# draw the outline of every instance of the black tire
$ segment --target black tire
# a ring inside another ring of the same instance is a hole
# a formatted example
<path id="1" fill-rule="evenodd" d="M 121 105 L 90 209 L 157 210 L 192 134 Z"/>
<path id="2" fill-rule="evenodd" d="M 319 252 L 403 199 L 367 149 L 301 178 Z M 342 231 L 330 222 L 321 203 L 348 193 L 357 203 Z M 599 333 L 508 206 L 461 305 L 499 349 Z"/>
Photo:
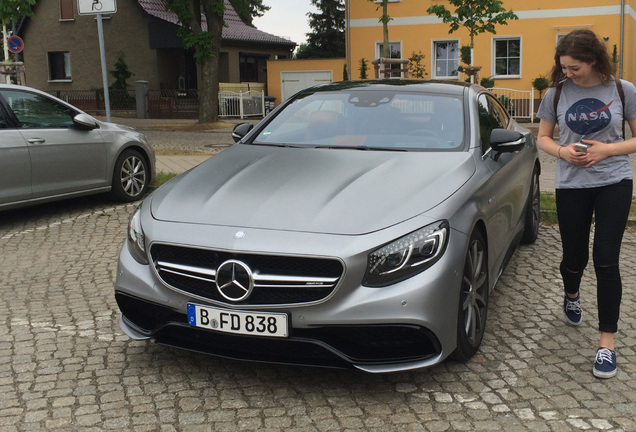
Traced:
<path id="1" fill-rule="evenodd" d="M 457 346 L 452 355 L 453 359 L 463 361 L 473 356 L 478 350 L 482 341 L 486 326 L 489 294 L 489 284 L 486 246 L 483 235 L 476 229 L 471 236 L 466 254 L 458 306 L 457 331 Z"/>
<path id="2" fill-rule="evenodd" d="M 150 173 L 148 165 L 145 158 L 136 150 L 128 149 L 121 153 L 115 164 L 113 172 L 111 195 L 114 200 L 122 202 L 131 202 L 139 199 L 144 195 L 148 188 L 150 179 Z"/>
<path id="3" fill-rule="evenodd" d="M 521 239 L 521 243 L 526 244 L 532 244 L 537 240 L 539 232 L 540 216 L 540 196 L 539 175 L 538 168 L 535 167 L 532 176 L 531 186 L 525 207 L 524 224 L 524 231 Z"/>

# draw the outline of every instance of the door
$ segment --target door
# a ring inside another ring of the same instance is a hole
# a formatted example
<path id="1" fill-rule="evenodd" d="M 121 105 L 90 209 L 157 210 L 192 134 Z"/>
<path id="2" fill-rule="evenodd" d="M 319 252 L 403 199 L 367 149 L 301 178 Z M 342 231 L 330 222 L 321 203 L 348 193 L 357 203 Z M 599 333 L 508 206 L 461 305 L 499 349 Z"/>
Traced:
<path id="1" fill-rule="evenodd" d="M 332 71 L 328 70 L 326 71 L 293 71 L 281 72 L 281 96 L 283 101 L 289 98 L 299 91 L 314 85 L 328 83 L 332 82 Z"/>
<path id="2" fill-rule="evenodd" d="M 531 168 L 523 164 L 532 164 L 531 160 L 522 156 L 523 151 L 508 153 L 494 153 L 490 146 L 490 132 L 496 128 L 507 129 L 510 119 L 505 111 L 494 98 L 486 94 L 481 94 L 478 99 L 479 121 L 484 163 L 493 173 L 488 185 L 488 196 L 492 198 L 496 209 L 490 216 L 489 224 L 491 228 L 489 235 L 491 253 L 495 254 L 497 266 L 502 262 L 508 249 L 523 220 L 523 213 L 528 194 L 528 189 L 525 185 L 530 185 L 530 174 L 525 178 L 527 173 L 531 172 Z"/>
<path id="3" fill-rule="evenodd" d="M 29 154 L 26 142 L 8 117 L 8 113 L 0 101 L 0 205 L 7 203 L 27 200 L 31 198 L 31 171 Z"/>
<path id="4" fill-rule="evenodd" d="M 27 91 L 3 89 L 0 93 L 8 104 L 19 124 L 19 132 L 26 143 L 31 164 L 31 180 L 32 198 L 37 198 L 82 191 L 105 186 L 110 183 L 106 173 L 106 152 L 104 143 L 99 129 L 91 130 L 84 130 L 74 126 L 73 117 L 78 113 L 70 107 L 62 104 L 44 95 Z"/>

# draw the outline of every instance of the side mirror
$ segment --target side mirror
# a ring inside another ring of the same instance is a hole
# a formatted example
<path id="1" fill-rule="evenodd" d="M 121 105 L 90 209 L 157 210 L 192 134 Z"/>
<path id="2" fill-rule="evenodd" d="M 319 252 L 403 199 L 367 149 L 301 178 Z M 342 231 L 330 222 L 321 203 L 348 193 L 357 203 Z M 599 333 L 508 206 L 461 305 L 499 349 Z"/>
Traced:
<path id="1" fill-rule="evenodd" d="M 88 114 L 82 113 L 76 115 L 73 119 L 74 124 L 81 129 L 88 130 L 92 130 L 98 128 L 97 122 L 91 117 Z"/>
<path id="2" fill-rule="evenodd" d="M 490 144 L 493 149 L 500 152 L 514 152 L 522 149 L 526 143 L 526 139 L 524 135 L 519 132 L 503 129 L 492 129 L 490 136 Z"/>
<path id="3" fill-rule="evenodd" d="M 232 135 L 233 140 L 234 138 L 234 142 L 238 142 L 239 141 L 243 138 L 252 130 L 253 126 L 251 123 L 242 123 L 237 125 L 233 128 Z"/>

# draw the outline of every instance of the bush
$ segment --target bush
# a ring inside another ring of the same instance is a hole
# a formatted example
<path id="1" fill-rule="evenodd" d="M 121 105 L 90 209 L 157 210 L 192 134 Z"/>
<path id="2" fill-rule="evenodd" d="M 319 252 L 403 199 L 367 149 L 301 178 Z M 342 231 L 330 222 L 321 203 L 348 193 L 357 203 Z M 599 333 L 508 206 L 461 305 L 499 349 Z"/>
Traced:
<path id="1" fill-rule="evenodd" d="M 549 87 L 549 81 L 543 76 L 539 76 L 532 81 L 532 86 L 539 91 L 539 98 L 541 98 L 542 92 Z"/>
<path id="2" fill-rule="evenodd" d="M 362 80 L 367 79 L 367 74 L 368 66 L 365 58 L 362 58 L 360 61 L 360 69 L 359 67 L 360 75 L 360 79 Z"/>
<path id="3" fill-rule="evenodd" d="M 495 82 L 493 78 L 492 80 L 492 77 L 485 77 L 481 79 L 480 84 L 482 86 L 488 89 L 492 88 L 495 86 Z"/>
<path id="4" fill-rule="evenodd" d="M 413 52 L 409 60 L 409 66 L 408 66 L 411 77 L 416 78 L 424 78 L 427 74 L 425 66 L 421 63 L 425 56 L 421 51 L 418 53 Z"/>

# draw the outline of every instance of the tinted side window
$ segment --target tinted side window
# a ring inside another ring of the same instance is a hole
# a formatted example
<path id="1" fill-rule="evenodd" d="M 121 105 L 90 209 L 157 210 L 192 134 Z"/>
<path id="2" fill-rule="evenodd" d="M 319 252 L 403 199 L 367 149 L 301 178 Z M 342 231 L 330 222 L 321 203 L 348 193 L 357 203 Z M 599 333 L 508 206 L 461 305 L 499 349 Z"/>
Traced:
<path id="1" fill-rule="evenodd" d="M 480 133 L 482 148 L 484 153 L 490 149 L 490 134 L 493 129 L 498 128 L 506 128 L 507 124 L 507 117 L 501 108 L 492 97 L 485 94 L 479 96 L 478 102 Z"/>
<path id="2" fill-rule="evenodd" d="M 74 126 L 73 119 L 76 112 L 70 108 L 60 104 L 53 100 L 37 94 L 27 92 L 12 90 L 1 90 L 0 92 L 20 123 L 20 127 L 28 129 L 41 128 L 69 128 Z"/>
<path id="3" fill-rule="evenodd" d="M 509 121 L 509 117 L 507 113 L 501 105 L 497 103 L 495 99 L 489 96 L 489 102 L 491 105 L 491 111 L 493 115 L 497 117 L 500 124 L 502 128 L 507 128 Z"/>

